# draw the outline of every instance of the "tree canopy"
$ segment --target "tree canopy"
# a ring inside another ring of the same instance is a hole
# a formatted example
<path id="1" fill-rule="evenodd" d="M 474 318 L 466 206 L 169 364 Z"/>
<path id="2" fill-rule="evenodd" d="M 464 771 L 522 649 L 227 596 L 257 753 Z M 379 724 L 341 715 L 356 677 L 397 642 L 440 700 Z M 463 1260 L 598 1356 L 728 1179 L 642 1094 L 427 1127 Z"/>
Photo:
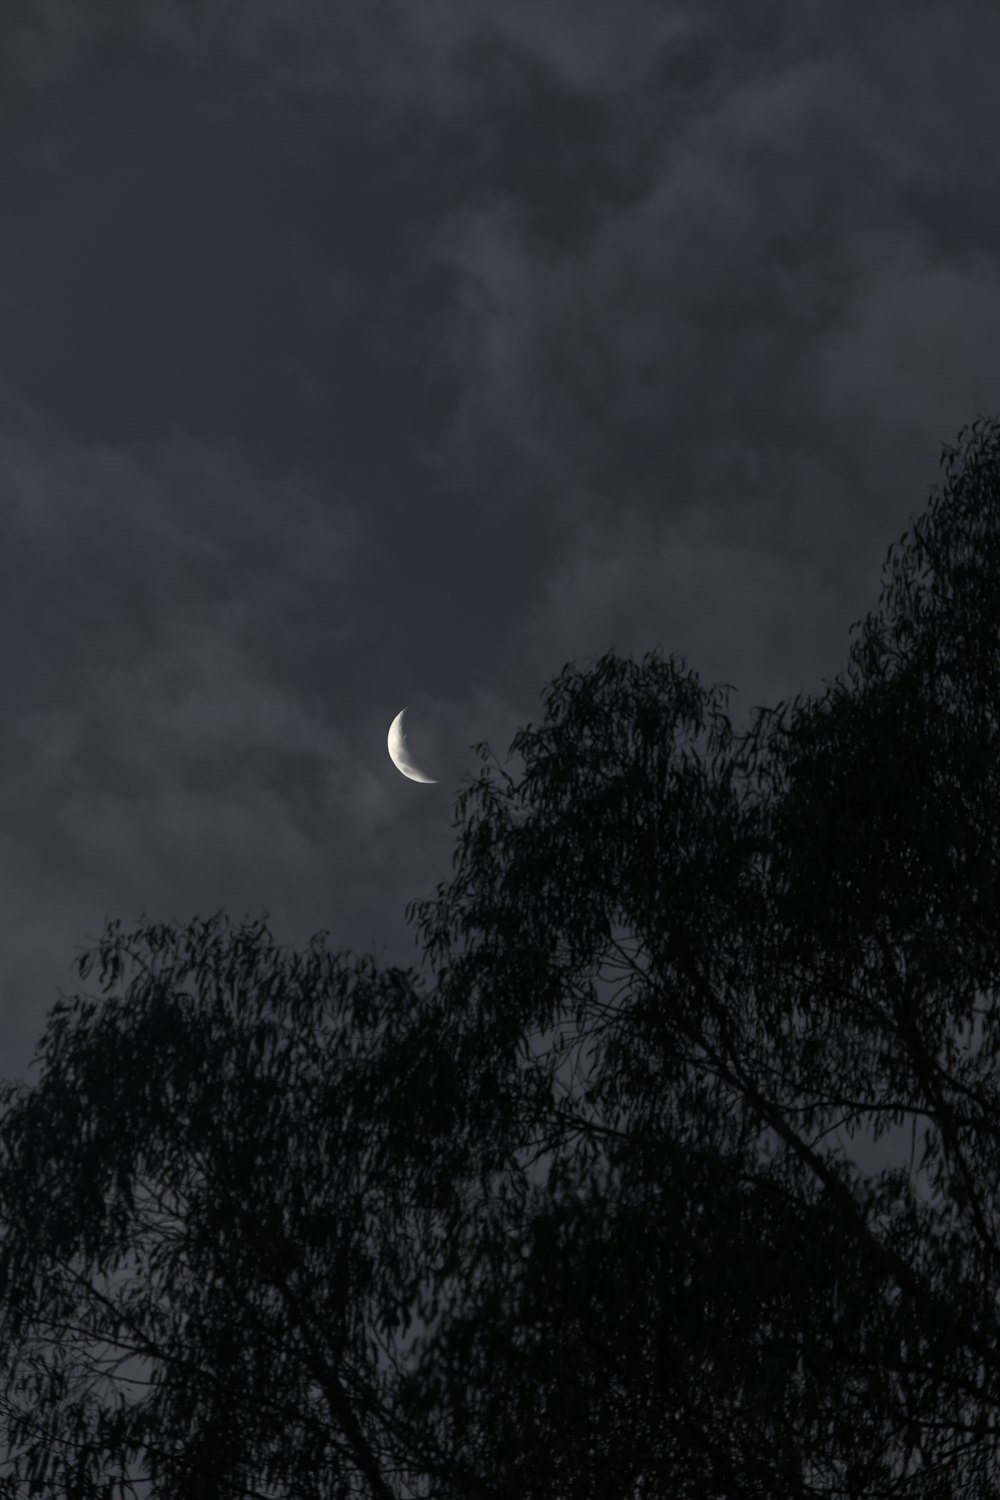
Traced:
<path id="1" fill-rule="evenodd" d="M 77 966 L 84 980 L 99 962 L 101 994 L 59 999 L 42 1032 L 38 1083 L 6 1085 L 0 1098 L 0 1426 L 10 1494 L 209 1496 L 455 1500 L 993 1496 L 998 1486 L 998 937 L 997 730 L 1000 696 L 1000 430 L 979 420 L 944 455 L 949 481 L 888 556 L 881 606 L 859 625 L 846 673 L 820 694 L 757 710 L 745 734 L 732 731 L 723 688 L 706 689 L 678 658 L 604 656 L 585 670 L 570 663 L 546 691 L 544 719 L 514 737 L 515 774 L 478 745 L 484 768 L 457 797 L 454 877 L 407 910 L 425 961 L 420 969 L 381 968 L 371 956 L 277 949 L 264 923 L 110 924 Z M 867 1176 L 828 1139 L 836 1127 L 920 1134 L 922 1192 L 910 1163 Z"/>

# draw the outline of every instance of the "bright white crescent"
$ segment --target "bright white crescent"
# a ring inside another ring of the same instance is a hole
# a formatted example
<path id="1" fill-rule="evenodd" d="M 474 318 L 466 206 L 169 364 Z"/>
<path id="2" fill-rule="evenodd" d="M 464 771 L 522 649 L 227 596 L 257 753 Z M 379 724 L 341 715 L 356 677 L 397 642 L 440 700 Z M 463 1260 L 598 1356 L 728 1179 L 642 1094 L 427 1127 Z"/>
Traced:
<path id="1" fill-rule="evenodd" d="M 417 768 L 410 757 L 402 725 L 406 707 L 393 720 L 388 732 L 387 740 L 388 752 L 394 764 L 403 775 L 417 782 L 432 784 L 436 784 L 433 778 L 428 777 Z"/>

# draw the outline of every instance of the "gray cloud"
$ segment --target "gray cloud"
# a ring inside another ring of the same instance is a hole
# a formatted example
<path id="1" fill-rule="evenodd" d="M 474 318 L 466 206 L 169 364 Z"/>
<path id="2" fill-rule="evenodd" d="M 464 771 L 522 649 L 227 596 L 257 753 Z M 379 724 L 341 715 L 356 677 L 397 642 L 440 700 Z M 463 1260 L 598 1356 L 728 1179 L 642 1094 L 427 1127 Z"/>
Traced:
<path id="1" fill-rule="evenodd" d="M 925 504 L 943 442 L 997 401 L 996 14 L 984 5 L 883 4 L 852 14 L 817 4 L 425 3 L 33 3 L 0 14 L 0 73 L 7 116 L 0 149 L 6 227 L 0 248 L 0 618 L 8 644 L 0 754 L 0 875 L 6 903 L 4 1072 L 21 1071 L 76 945 L 111 916 L 270 913 L 281 942 L 329 927 L 335 943 L 417 957 L 401 911 L 451 870 L 451 797 L 483 737 L 501 754 L 561 665 L 605 651 L 679 650 L 707 681 L 733 683 L 732 716 L 829 679 L 846 660 L 848 623 L 876 604 L 884 551 Z M 413 787 L 391 769 L 384 732 L 404 702 L 437 788 Z"/>

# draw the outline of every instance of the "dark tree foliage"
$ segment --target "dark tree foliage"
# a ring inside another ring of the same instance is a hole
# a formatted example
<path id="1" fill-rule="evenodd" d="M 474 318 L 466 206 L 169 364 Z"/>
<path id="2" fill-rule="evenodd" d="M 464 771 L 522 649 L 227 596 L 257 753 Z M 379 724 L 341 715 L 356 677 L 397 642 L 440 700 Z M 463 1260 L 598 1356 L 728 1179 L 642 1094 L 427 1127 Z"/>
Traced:
<path id="1" fill-rule="evenodd" d="M 809 1496 L 976 1500 L 1000 1492 L 998 941 L 997 729 L 1000 694 L 1000 430 L 978 421 L 945 453 L 950 481 L 889 556 L 883 597 L 826 693 L 757 712 L 746 734 L 734 734 L 721 702 L 674 658 L 605 656 L 585 672 L 569 665 L 547 691 L 544 720 L 515 737 L 516 777 L 478 746 L 485 768 L 457 799 L 454 878 L 408 910 L 427 964 L 424 974 L 322 949 L 286 958 L 260 924 L 108 927 L 98 949 L 102 995 L 59 1002 L 43 1031 L 39 1083 L 6 1086 L 0 1101 L 0 1422 L 10 1495 L 77 1496 L 157 1496 L 422 1497 L 426 1500 L 793 1500 Z M 829 1136 L 910 1128 L 920 1160 L 866 1178 Z M 139 1360 L 146 1385 L 129 1385 L 120 1364 Z"/>

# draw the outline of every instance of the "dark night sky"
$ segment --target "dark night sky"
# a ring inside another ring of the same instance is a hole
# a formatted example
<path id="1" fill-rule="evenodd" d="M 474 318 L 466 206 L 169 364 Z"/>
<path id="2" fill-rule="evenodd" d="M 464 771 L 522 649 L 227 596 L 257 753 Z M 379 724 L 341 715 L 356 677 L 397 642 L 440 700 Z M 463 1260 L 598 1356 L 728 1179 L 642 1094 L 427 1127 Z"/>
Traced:
<path id="1" fill-rule="evenodd" d="M 234 921 L 267 911 L 276 940 L 296 945 L 326 927 L 330 944 L 420 962 L 403 907 L 451 875 L 453 798 L 482 738 L 502 757 L 563 664 L 605 652 L 678 651 L 707 683 L 730 682 L 733 723 L 746 726 L 752 706 L 823 687 L 846 664 L 850 622 L 876 606 L 886 549 L 925 507 L 943 445 L 977 414 L 1000 408 L 999 11 L 984 3 L 667 3 L 663 0 L 382 0 L 372 3 L 8 0 L 0 12 L 0 605 L 7 644 L 0 753 L 0 1073 L 23 1077 L 56 992 L 82 989 L 71 963 L 111 917 L 185 922 L 224 907 Z M 406 781 L 386 756 L 386 728 L 405 703 L 413 752 L 438 785 Z"/>

